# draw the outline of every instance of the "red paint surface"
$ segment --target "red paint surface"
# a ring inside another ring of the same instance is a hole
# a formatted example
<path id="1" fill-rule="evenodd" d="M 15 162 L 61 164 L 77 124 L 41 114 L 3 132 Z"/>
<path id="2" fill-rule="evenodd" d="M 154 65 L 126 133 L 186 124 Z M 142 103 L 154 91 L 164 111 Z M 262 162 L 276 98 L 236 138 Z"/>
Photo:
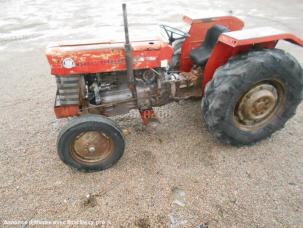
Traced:
<path id="1" fill-rule="evenodd" d="M 142 120 L 144 125 L 148 125 L 148 124 L 151 120 L 154 121 L 158 121 L 158 119 L 153 109 L 151 108 L 152 109 L 139 110 L 141 117 Z"/>
<path id="2" fill-rule="evenodd" d="M 182 47 L 181 53 L 180 66 L 180 71 L 189 72 L 192 67 L 192 62 L 190 58 L 190 54 L 191 50 L 200 46 L 204 41 L 208 29 L 215 25 L 222 25 L 228 28 L 232 31 L 241 30 L 245 23 L 238 18 L 230 16 L 201 19 L 192 19 L 185 16 L 183 19 L 185 22 L 191 25 L 189 32 L 190 36 L 186 38 L 186 39 Z"/>
<path id="3" fill-rule="evenodd" d="M 47 49 L 46 54 L 51 67 L 51 73 L 54 75 L 66 76 L 75 74 L 96 73 L 101 72 L 124 71 L 126 70 L 125 57 L 124 43 L 120 42 L 113 43 L 109 42 L 107 43 L 102 43 L 63 45 L 52 46 Z M 156 68 L 161 66 L 161 61 L 164 60 L 170 61 L 173 53 L 173 48 L 168 44 L 159 40 L 154 40 L 152 41 L 141 41 L 132 43 L 133 51 L 133 65 L 134 69 Z M 75 64 L 75 67 L 68 69 L 63 67 L 63 59 L 70 58 L 74 60 Z"/>
<path id="4" fill-rule="evenodd" d="M 63 106 L 55 106 L 54 109 L 55 114 L 57 118 L 64 118 L 78 115 L 80 111 L 78 105 L 65 105 Z"/>
<path id="5" fill-rule="evenodd" d="M 222 36 L 220 36 L 219 41 L 224 43 L 230 46 L 235 47 L 239 46 L 252 45 L 264 43 L 278 42 L 280 40 L 284 40 L 300 46 L 303 46 L 303 40 L 296 36 L 292 34 L 288 33 L 283 33 L 276 35 L 272 35 L 258 38 L 254 38 L 254 34 L 250 35 L 252 36 L 248 38 L 243 40 L 239 40 L 231 37 L 226 34 L 222 34 Z M 245 30 L 242 31 L 245 32 Z"/>

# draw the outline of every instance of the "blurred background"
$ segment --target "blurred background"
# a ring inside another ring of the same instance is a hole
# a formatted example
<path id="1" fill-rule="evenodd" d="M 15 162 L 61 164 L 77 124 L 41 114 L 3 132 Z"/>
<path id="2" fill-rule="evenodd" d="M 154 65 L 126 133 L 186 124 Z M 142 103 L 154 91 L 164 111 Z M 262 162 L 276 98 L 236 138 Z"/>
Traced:
<path id="1" fill-rule="evenodd" d="M 80 0 L 68 1 L 50 0 L 20 0 L 16 1 L 8 0 L 2 0 L 0 3 L 0 49 L 15 48 L 19 51 L 45 46 L 48 42 L 53 41 L 82 39 L 119 40 L 123 39 L 122 15 L 121 4 L 127 2 L 131 39 L 143 39 L 147 37 L 154 37 L 159 35 L 159 24 L 163 23 L 186 30 L 182 21 L 182 16 L 187 15 L 194 18 L 228 15 L 234 15 L 238 16 L 247 22 L 246 26 L 250 27 L 258 25 L 263 26 L 271 25 L 285 30 L 299 33 L 294 22 L 303 20 L 302 12 L 303 2 L 300 0 L 291 0 L 281 6 L 278 1 L 264 0 L 247 1 L 239 0 L 228 1 L 224 0 L 190 0 L 186 1 L 180 0 L 161 0 L 157 1 L 149 0 L 144 0 L 140 1 L 134 0 L 125 1 L 119 0 L 105 0 L 101 1 L 89 0 L 84 1 Z"/>

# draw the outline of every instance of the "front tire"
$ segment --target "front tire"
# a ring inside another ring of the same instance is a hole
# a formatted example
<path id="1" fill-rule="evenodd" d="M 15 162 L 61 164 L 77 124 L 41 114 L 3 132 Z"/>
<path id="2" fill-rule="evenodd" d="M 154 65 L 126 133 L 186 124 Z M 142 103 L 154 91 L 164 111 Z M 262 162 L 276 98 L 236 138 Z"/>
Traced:
<path id="1" fill-rule="evenodd" d="M 300 65 L 292 56 L 281 50 L 277 49 L 262 49 L 264 50 L 253 51 L 234 57 L 226 64 L 217 70 L 212 80 L 207 85 L 205 91 L 205 96 L 202 102 L 202 109 L 205 122 L 210 132 L 221 141 L 228 144 L 239 145 L 248 145 L 268 137 L 276 131 L 284 127 L 284 125 L 295 113 L 297 107 L 302 99 L 303 81 L 303 71 Z"/>
<path id="2" fill-rule="evenodd" d="M 111 120 L 105 117 L 98 115 L 86 115 L 71 120 L 61 131 L 58 137 L 57 144 L 57 149 L 60 159 L 67 165 L 80 171 L 89 172 L 103 170 L 109 168 L 119 160 L 123 155 L 125 144 L 122 133 L 118 126 Z"/>

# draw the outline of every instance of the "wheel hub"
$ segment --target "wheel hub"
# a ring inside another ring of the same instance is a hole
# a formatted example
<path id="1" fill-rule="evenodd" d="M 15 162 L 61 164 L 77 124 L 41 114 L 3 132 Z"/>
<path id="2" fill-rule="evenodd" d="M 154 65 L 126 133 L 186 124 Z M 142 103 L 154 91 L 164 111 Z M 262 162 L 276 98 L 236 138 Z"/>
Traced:
<path id="1" fill-rule="evenodd" d="M 72 145 L 72 152 L 75 158 L 79 161 L 86 163 L 95 163 L 105 159 L 112 151 L 113 149 L 113 143 L 111 139 L 104 134 L 100 132 L 94 131 L 89 131 L 81 134 L 76 137 L 73 144 Z"/>
<path id="2" fill-rule="evenodd" d="M 96 148 L 93 146 L 92 146 L 88 148 L 89 152 L 91 153 L 95 153 L 96 152 Z"/>
<path id="3" fill-rule="evenodd" d="M 271 118 L 272 114 L 276 111 L 279 104 L 279 92 L 275 86 L 271 84 L 267 83 L 263 83 L 255 86 L 246 93 L 240 100 L 235 111 L 235 114 L 240 124 L 247 126 L 252 126 L 263 122 L 267 122 Z"/>

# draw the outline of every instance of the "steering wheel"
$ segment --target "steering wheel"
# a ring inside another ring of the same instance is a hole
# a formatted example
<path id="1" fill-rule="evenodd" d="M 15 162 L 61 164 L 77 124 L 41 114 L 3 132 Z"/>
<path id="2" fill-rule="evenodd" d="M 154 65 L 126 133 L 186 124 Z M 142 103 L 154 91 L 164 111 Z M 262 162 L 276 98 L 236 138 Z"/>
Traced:
<path id="1" fill-rule="evenodd" d="M 168 37 L 169 41 L 169 44 L 171 44 L 175 41 L 178 40 L 183 39 L 190 36 L 189 33 L 183 31 L 179 29 L 175 28 L 172 27 L 167 25 L 161 24 L 160 27 L 161 28 L 163 29 Z M 174 34 L 178 35 L 180 37 L 174 37 Z"/>

